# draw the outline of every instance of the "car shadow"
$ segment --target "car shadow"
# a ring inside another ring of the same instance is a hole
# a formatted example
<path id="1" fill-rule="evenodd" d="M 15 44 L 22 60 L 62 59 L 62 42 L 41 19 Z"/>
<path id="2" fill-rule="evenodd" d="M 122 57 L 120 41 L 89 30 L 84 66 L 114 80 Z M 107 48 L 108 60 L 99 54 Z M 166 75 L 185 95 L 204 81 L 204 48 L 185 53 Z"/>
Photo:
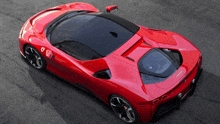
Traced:
<path id="1" fill-rule="evenodd" d="M 43 94 L 40 98 L 35 98 L 42 104 L 49 102 L 60 116 L 61 116 L 66 123 L 100 123 L 104 122 L 123 123 L 119 118 L 118 120 L 114 113 L 108 105 L 103 102 L 94 95 L 89 91 L 81 86 L 73 83 L 68 82 L 57 76 L 51 72 L 46 70 L 42 71 L 40 71 L 32 67 L 29 68 L 29 73 L 33 81 L 36 85 L 38 87 L 42 90 Z"/>
<path id="2" fill-rule="evenodd" d="M 85 89 L 78 85 L 72 85 L 72 83 L 66 81 L 48 71 L 41 71 L 37 70 L 32 67 L 29 68 L 29 73 L 35 84 L 42 90 L 44 94 L 38 99 L 42 104 L 49 102 L 60 116 L 61 116 L 66 123 L 124 123 L 116 117 L 114 113 L 109 106 L 100 100 L 96 97 L 89 91 Z M 220 99 L 218 94 L 220 93 L 220 85 L 218 82 L 220 79 L 219 77 L 208 72 L 204 70 L 203 71 L 198 81 L 196 89 L 193 95 L 184 100 L 181 105 L 179 110 L 173 110 L 159 118 L 148 123 L 179 123 L 184 123 L 188 121 L 182 120 L 179 122 L 179 119 L 185 118 L 189 120 L 193 120 L 192 123 L 197 122 L 206 122 L 205 118 L 209 117 L 209 119 L 211 118 L 214 120 L 218 119 L 218 114 L 213 113 L 219 113 L 220 109 L 215 109 L 216 105 L 220 105 Z M 209 104 L 213 104 L 214 106 L 207 110 L 206 105 Z M 210 115 L 201 115 L 201 113 L 206 113 L 210 113 Z"/>

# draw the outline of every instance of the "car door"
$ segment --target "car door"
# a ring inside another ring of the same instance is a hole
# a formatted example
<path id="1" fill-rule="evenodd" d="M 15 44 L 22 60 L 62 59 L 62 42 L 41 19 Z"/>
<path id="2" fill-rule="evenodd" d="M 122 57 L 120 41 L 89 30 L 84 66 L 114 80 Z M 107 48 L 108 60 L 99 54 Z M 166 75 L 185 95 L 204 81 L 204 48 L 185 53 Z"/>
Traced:
<path id="1" fill-rule="evenodd" d="M 61 47 L 56 46 L 52 48 L 54 49 L 47 49 L 46 54 L 50 54 L 48 53 L 51 52 L 50 55 L 47 55 L 47 65 L 49 66 L 48 69 L 57 75 L 68 81 L 75 83 L 78 83 L 80 79 L 80 76 L 82 72 L 76 65 L 77 62 L 73 60 L 75 60 L 75 59 L 68 55 L 67 51 L 62 47 Z"/>

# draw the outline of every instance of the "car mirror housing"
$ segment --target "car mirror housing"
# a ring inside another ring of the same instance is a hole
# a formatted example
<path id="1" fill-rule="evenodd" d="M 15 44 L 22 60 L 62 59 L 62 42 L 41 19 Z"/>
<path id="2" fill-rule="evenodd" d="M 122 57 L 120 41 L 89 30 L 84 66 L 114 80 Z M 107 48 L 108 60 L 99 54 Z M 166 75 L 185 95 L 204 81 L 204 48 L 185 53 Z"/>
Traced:
<path id="1" fill-rule="evenodd" d="M 118 6 L 116 5 L 112 5 L 110 6 L 106 6 L 106 11 L 109 12 L 113 10 L 119 9 L 118 8 Z"/>

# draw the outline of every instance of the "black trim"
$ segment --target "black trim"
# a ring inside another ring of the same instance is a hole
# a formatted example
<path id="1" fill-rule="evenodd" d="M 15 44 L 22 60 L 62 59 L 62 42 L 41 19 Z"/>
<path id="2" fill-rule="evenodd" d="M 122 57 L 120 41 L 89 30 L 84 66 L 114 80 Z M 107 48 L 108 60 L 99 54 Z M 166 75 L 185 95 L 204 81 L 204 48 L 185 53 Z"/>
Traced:
<path id="1" fill-rule="evenodd" d="M 188 96 L 192 96 L 196 88 L 196 85 L 199 79 L 199 78 L 201 75 L 203 69 L 202 69 L 199 67 L 197 71 L 197 73 L 195 77 L 195 82 L 193 85 L 191 82 L 190 89 L 187 94 Z"/>
<path id="2" fill-rule="evenodd" d="M 140 73 L 150 75 L 156 77 L 167 78 L 173 74 L 174 72 L 175 74 L 175 71 L 179 68 L 175 66 L 177 65 L 173 62 L 173 61 L 168 55 L 161 51 L 163 50 L 156 48 L 155 48 L 153 49 L 148 52 L 142 57 L 141 58 L 138 62 L 138 66 Z M 169 60 L 171 60 L 169 61 L 173 64 L 171 65 L 174 65 L 175 69 L 176 69 L 173 73 L 168 76 L 163 76 L 160 74 L 150 73 L 152 72 L 146 73 L 142 72 L 141 69 L 142 65 L 141 67 L 141 63 L 143 60 L 144 59 L 151 53 L 157 51 L 163 55 Z"/>
<path id="3" fill-rule="evenodd" d="M 163 104 L 159 105 L 154 115 L 154 117 L 158 117 L 156 118 L 160 117 L 169 112 L 180 106 L 180 99 L 177 97 L 174 98 L 174 99 Z"/>
<path id="4" fill-rule="evenodd" d="M 134 62 L 134 59 L 131 58 L 127 56 L 124 58 L 126 58 Z"/>
<path id="5" fill-rule="evenodd" d="M 105 57 L 101 55 L 92 49 L 79 42 L 75 41 L 67 40 L 64 41 L 59 43 L 51 44 L 56 47 L 60 50 L 71 56 L 76 59 L 81 60 L 89 60 L 98 59 L 103 57 Z M 71 45 L 67 46 L 64 44 L 69 42 L 70 44 L 71 42 L 83 46 L 81 47 L 79 46 L 75 48 L 76 49 L 70 47 L 70 46 Z M 85 49 L 84 52 L 86 53 L 82 54 L 79 54 L 81 50 L 79 49 Z"/>
<path id="6" fill-rule="evenodd" d="M 175 97 L 175 98 L 169 101 L 158 106 L 158 107 L 154 115 L 152 120 L 153 122 L 157 121 L 166 114 L 170 112 L 175 109 L 179 109 L 181 102 L 183 101 L 182 98 Z M 194 84 L 192 86 L 192 82 L 190 86 L 190 90 L 188 91 L 187 96 L 191 96 L 195 90 L 197 82 L 198 82 L 199 78 L 200 77 L 203 70 L 201 67 L 199 67 L 196 75 L 195 78 L 196 79 Z"/>
<path id="7" fill-rule="evenodd" d="M 197 83 L 199 79 L 199 77 L 200 77 L 203 70 L 201 67 L 199 67 L 195 78 L 196 80 Z"/>
<path id="8" fill-rule="evenodd" d="M 63 17 L 71 13 L 76 12 L 86 12 L 84 13 L 78 13 L 81 14 L 89 14 L 87 13 L 92 14 L 98 16 L 103 17 L 117 23 L 118 24 L 122 26 L 128 30 L 135 34 L 140 28 L 140 27 L 133 23 L 127 20 L 122 18 L 110 13 L 106 12 L 94 12 L 94 13 L 90 11 L 86 11 L 80 10 L 81 11 L 73 10 L 75 11 L 70 11 L 63 14 L 52 21 L 45 27 L 46 36 L 48 36 L 47 32 L 46 32 L 48 27 L 50 26 L 57 21 Z M 58 9 L 52 9 L 55 10 L 60 10 Z M 76 15 L 78 15 L 77 13 Z"/>
<path id="9" fill-rule="evenodd" d="M 145 44 L 149 46 L 153 46 L 152 45 L 145 42 L 142 42 Z"/>
<path id="10" fill-rule="evenodd" d="M 174 50 L 170 50 L 169 48 L 170 52 L 166 52 L 162 49 L 158 49 L 162 51 L 161 52 L 165 54 L 175 65 L 177 68 L 177 69 L 182 65 L 182 61 L 183 63 L 182 57 L 179 51 Z"/>
<path id="11" fill-rule="evenodd" d="M 104 12 L 102 13 L 96 16 L 98 16 L 103 17 L 117 23 L 130 31 L 135 34 L 140 28 L 140 27 L 131 22 L 127 20 L 117 16 L 113 14 L 106 12 Z"/>

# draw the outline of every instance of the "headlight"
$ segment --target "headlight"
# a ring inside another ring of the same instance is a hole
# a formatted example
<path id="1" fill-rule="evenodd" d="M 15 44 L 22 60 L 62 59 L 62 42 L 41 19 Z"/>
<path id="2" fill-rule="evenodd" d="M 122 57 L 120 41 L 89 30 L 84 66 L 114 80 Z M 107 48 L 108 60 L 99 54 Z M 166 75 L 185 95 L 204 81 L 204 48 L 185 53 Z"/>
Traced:
<path id="1" fill-rule="evenodd" d="M 23 28 L 20 32 L 19 37 L 20 39 L 22 37 L 23 31 L 24 30 Z"/>

